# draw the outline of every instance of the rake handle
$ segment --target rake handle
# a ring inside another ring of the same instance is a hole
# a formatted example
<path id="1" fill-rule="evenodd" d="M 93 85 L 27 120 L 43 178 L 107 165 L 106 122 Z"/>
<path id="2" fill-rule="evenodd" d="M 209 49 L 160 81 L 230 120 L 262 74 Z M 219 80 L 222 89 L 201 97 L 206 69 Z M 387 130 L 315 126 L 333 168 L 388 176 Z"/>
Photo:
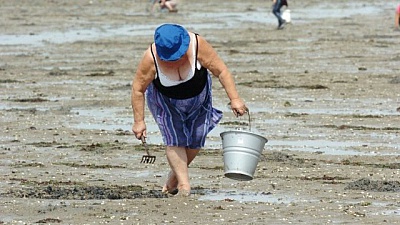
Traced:
<path id="1" fill-rule="evenodd" d="M 150 156 L 150 155 L 147 144 L 146 139 L 142 134 L 141 140 L 144 147 L 147 155 Z"/>

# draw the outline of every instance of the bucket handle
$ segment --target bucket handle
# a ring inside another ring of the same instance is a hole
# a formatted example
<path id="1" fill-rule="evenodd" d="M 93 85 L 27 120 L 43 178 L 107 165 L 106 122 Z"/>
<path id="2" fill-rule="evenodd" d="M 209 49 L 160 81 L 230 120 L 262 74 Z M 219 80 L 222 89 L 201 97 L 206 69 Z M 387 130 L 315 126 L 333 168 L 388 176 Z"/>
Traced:
<path id="1" fill-rule="evenodd" d="M 249 131 L 251 131 L 251 118 L 250 113 L 248 108 L 247 108 L 245 113 L 249 114 L 248 115 L 248 121 L 249 127 Z"/>
<path id="2" fill-rule="evenodd" d="M 249 114 L 248 115 L 248 121 L 249 127 L 249 131 L 251 131 L 251 119 L 250 112 L 248 107 L 246 107 L 246 109 L 245 113 Z M 232 104 L 229 102 L 228 105 L 228 107 Z"/>

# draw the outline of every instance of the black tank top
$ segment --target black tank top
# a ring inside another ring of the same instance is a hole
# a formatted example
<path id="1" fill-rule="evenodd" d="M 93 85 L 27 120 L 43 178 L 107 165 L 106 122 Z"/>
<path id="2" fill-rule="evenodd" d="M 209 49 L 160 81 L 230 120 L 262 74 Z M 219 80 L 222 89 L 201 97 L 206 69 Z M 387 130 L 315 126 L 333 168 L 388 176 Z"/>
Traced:
<path id="1" fill-rule="evenodd" d="M 178 99 L 186 99 L 194 97 L 201 93 L 205 86 L 206 86 L 208 73 L 207 69 L 202 66 L 198 70 L 196 65 L 194 75 L 191 79 L 187 81 L 174 86 L 166 87 L 161 84 L 159 77 L 157 65 L 155 56 L 152 49 L 150 47 L 156 68 L 157 77 L 153 81 L 154 85 L 158 91 L 169 98 Z M 195 34 L 196 40 L 196 50 L 195 59 L 194 63 L 197 64 L 198 42 L 197 38 L 197 34 Z"/>

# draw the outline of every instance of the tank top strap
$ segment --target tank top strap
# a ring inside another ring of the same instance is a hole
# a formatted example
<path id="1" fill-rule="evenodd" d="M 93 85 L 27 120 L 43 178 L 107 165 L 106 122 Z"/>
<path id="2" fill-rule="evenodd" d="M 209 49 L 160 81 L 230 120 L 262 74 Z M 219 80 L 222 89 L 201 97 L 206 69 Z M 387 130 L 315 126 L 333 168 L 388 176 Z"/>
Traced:
<path id="1" fill-rule="evenodd" d="M 198 68 L 199 67 L 197 67 L 199 63 L 198 60 L 198 35 L 200 34 L 194 33 L 195 35 L 196 42 L 195 57 L 194 65 L 196 71 Z"/>
<path id="2" fill-rule="evenodd" d="M 152 46 L 153 44 L 150 45 L 150 50 L 152 55 L 156 71 L 155 78 L 156 80 L 158 76 L 158 66 L 156 58 L 154 54 Z"/>

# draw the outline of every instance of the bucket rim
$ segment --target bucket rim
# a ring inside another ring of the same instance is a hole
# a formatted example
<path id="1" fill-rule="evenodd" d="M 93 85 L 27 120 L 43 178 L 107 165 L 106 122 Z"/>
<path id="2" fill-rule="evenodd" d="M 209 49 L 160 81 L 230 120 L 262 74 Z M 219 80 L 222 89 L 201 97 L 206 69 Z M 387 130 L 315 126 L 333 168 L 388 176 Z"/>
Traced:
<path id="1" fill-rule="evenodd" d="M 265 140 L 265 142 L 268 142 L 268 139 L 263 136 L 260 135 L 252 132 L 251 131 L 241 130 L 232 130 L 228 131 L 225 131 L 220 133 L 221 138 L 224 134 L 229 133 L 241 133 L 250 134 L 261 138 Z"/>

